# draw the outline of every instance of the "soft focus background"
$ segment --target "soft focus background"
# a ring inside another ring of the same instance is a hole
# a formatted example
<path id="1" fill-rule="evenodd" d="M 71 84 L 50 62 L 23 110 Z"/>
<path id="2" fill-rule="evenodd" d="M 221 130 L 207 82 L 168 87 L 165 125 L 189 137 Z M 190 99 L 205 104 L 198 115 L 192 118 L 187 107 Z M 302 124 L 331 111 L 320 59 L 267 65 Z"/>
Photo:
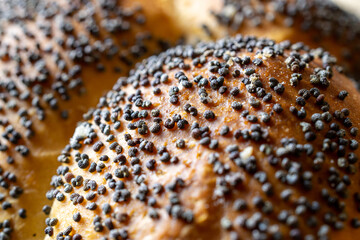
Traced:
<path id="1" fill-rule="evenodd" d="M 344 8 L 346 10 L 355 14 L 360 17 L 360 0 L 332 0 L 335 2 L 340 6 Z"/>

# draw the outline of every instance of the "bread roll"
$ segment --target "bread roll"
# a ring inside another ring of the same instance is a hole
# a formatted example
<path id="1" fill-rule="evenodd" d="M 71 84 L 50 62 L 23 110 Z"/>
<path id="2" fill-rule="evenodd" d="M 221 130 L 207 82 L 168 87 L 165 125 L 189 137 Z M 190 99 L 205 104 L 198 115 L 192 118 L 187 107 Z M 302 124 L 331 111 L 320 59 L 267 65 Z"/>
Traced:
<path id="1" fill-rule="evenodd" d="M 111 0 L 91 1 L 21 1 L 23 5 L 18 5 L 20 1 L 1 1 L 0 76 L 0 124 L 0 156 L 2 160 L 0 164 L 1 185 L 0 192 L 1 209 L 0 220 L 0 239 L 17 239 L 22 240 L 43 239 L 46 215 L 42 211 L 43 204 L 51 204 L 45 197 L 51 177 L 59 164 L 56 158 L 71 136 L 77 122 L 90 107 L 96 106 L 99 98 L 112 87 L 118 77 L 126 74 L 141 59 L 163 49 L 180 37 L 173 27 L 167 22 L 167 18 L 157 6 L 145 1 L 115 1 Z"/>
<path id="2" fill-rule="evenodd" d="M 277 41 L 289 40 L 294 43 L 299 42 L 303 42 L 313 48 L 324 48 L 338 58 L 339 62 L 345 67 L 346 72 L 359 79 L 360 75 L 358 68 L 360 61 L 360 57 L 358 53 L 360 50 L 360 23 L 359 19 L 349 13 L 344 11 L 332 2 L 328 0 L 210 0 L 199 0 L 195 1 L 189 0 L 158 0 L 163 2 L 166 9 L 172 9 L 164 11 L 171 17 L 178 20 L 176 24 L 186 32 L 191 32 L 190 38 L 201 39 L 217 39 L 229 35 L 234 35 L 238 33 L 263 37 L 268 37 Z"/>
<path id="3" fill-rule="evenodd" d="M 192 46 L 177 47 L 143 61 L 127 78 L 120 78 L 112 90 L 101 100 L 96 110 L 89 111 L 58 159 L 63 163 L 50 183 L 54 188 L 46 194 L 54 201 L 45 231 L 48 239 L 64 239 L 68 236 L 74 240 L 87 239 L 350 239 L 360 234 L 360 207 L 358 147 L 359 108 L 360 94 L 353 88 L 349 79 L 337 71 L 334 58 L 327 52 L 318 49 L 312 50 L 302 44 L 291 44 L 287 41 L 276 43 L 272 40 L 238 35 L 234 38 Z"/>

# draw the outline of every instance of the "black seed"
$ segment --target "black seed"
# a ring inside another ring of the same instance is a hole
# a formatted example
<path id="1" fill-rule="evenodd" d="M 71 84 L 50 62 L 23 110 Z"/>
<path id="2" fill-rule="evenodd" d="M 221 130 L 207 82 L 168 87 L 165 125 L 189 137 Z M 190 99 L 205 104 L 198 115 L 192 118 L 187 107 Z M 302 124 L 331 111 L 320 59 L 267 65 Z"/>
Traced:
<path id="1" fill-rule="evenodd" d="M 169 129 L 170 129 L 174 128 L 175 124 L 175 122 L 171 119 L 170 118 L 166 119 L 166 121 L 164 122 L 164 126 Z"/>
<path id="2" fill-rule="evenodd" d="M 280 113 L 284 110 L 283 109 L 280 104 L 276 103 L 275 105 L 274 103 L 273 109 L 276 113 Z"/>
<path id="3" fill-rule="evenodd" d="M 215 114 L 210 110 L 206 110 L 203 115 L 205 119 L 206 119 L 210 120 L 208 119 L 214 119 L 215 118 Z"/>
<path id="4" fill-rule="evenodd" d="M 24 219 L 25 217 L 26 219 L 26 210 L 22 208 L 18 211 L 19 216 Z"/>
<path id="5" fill-rule="evenodd" d="M 73 219 L 75 222 L 79 222 L 81 219 L 81 214 L 78 212 L 77 212 L 73 215 Z"/>
<path id="6" fill-rule="evenodd" d="M 180 139 L 176 141 L 176 147 L 181 149 L 185 148 L 185 141 L 182 139 Z"/>
<path id="7" fill-rule="evenodd" d="M 235 101 L 233 103 L 232 101 L 231 107 L 235 110 L 241 110 L 242 108 L 242 103 Z"/>
<path id="8" fill-rule="evenodd" d="M 338 97 L 340 100 L 344 100 L 348 95 L 348 92 L 344 90 L 343 90 L 339 92 Z"/>
<path id="9" fill-rule="evenodd" d="M 296 99 L 296 103 L 301 106 L 305 106 L 306 102 L 304 98 L 302 97 L 297 97 Z"/>
<path id="10" fill-rule="evenodd" d="M 284 85 L 283 85 L 280 83 L 278 84 L 274 87 L 275 92 L 279 94 L 282 94 L 283 93 L 285 89 Z"/>
<path id="11" fill-rule="evenodd" d="M 100 141 L 96 142 L 93 146 L 93 150 L 96 152 L 101 151 L 99 150 L 103 147 L 103 143 Z"/>
<path id="12" fill-rule="evenodd" d="M 47 216 L 49 214 L 51 210 L 51 207 L 47 205 L 45 205 L 42 210 Z"/>
<path id="13" fill-rule="evenodd" d="M 149 159 L 151 160 L 147 161 L 146 166 L 149 170 L 151 170 L 155 169 L 155 165 L 156 163 L 155 159 Z"/>
<path id="14" fill-rule="evenodd" d="M 156 133 L 160 132 L 161 128 L 160 124 L 158 123 L 153 123 L 155 124 L 150 127 L 150 132 L 155 133 Z"/>
<path id="15" fill-rule="evenodd" d="M 222 126 L 220 130 L 220 135 L 223 136 L 224 136 L 229 133 L 230 129 L 228 126 Z"/>

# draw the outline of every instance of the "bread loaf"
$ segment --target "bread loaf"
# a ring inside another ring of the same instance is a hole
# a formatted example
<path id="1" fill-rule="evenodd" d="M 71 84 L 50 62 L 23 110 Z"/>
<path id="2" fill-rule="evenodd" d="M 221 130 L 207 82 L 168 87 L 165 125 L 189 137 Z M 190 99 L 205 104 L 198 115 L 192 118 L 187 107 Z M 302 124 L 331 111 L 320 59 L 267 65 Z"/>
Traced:
<path id="1" fill-rule="evenodd" d="M 49 240 L 68 236 L 77 239 L 350 239 L 359 233 L 359 193 L 358 132 L 360 113 L 357 107 L 360 96 L 347 77 L 337 71 L 334 65 L 336 59 L 324 51 L 286 41 L 278 43 L 271 40 L 240 35 L 234 38 L 199 44 L 195 47 L 187 46 L 174 48 L 144 61 L 126 78 L 120 78 L 116 85 L 100 102 L 97 109 L 85 115 L 85 121 L 77 127 L 72 138 L 59 157 L 62 162 L 51 182 L 53 189 L 46 195 L 54 201 L 45 231 Z"/>
<path id="2" fill-rule="evenodd" d="M 358 18 L 340 8 L 331 1 L 323 0 L 211 0 L 213 1 L 203 0 L 194 1 L 188 0 L 179 0 L 175 1 L 163 0 L 159 0 L 161 4 L 170 18 L 179 19 L 176 23 L 186 33 L 191 32 L 187 35 L 191 39 L 218 39 L 230 35 L 234 35 L 238 33 L 260 37 L 267 37 L 279 41 L 289 40 L 294 43 L 298 42 L 302 42 L 313 48 L 323 48 L 328 51 L 338 59 L 339 64 L 343 66 L 345 71 L 356 79 L 360 78 L 357 68 L 360 62 L 360 58 L 357 53 L 360 51 L 360 23 Z"/>
<path id="3" fill-rule="evenodd" d="M 46 215 L 41 211 L 44 204 L 50 204 L 44 197 L 51 177 L 58 165 L 56 157 L 67 142 L 83 113 L 91 107 L 95 107 L 100 97 L 110 89 L 119 76 L 124 76 L 140 59 L 160 51 L 167 47 L 168 43 L 177 41 L 181 36 L 166 22 L 167 18 L 157 6 L 145 1 L 114 1 L 110 0 L 94 1 L 79 1 L 34 1 L 22 2 L 24 6 L 9 2 L 2 2 L 0 52 L 0 84 L 1 92 L 0 133 L 1 182 L 0 195 L 2 209 L 0 216 L 1 227 L 0 239 L 19 239 L 23 240 L 34 239 L 43 239 Z M 48 207 L 43 210 L 48 213 Z"/>

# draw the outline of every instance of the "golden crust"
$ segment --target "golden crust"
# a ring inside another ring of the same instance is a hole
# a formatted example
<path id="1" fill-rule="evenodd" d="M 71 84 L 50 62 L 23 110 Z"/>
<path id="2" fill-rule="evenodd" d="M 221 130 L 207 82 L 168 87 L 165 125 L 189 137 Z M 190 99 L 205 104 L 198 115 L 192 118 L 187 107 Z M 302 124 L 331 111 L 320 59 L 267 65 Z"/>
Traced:
<path id="1" fill-rule="evenodd" d="M 214 43 L 200 44 L 197 48 L 179 47 L 146 61 L 126 79 L 120 79 L 98 110 L 93 111 L 91 118 L 79 128 L 87 129 L 80 139 L 77 128 L 72 141 L 73 149 L 68 148 L 63 156 L 64 166 L 70 169 L 53 178 L 52 185 L 57 187 L 50 192 L 55 199 L 50 216 L 57 219 L 57 224 L 46 227 L 49 234 L 46 239 L 53 239 L 71 226 L 71 235 L 80 239 L 98 239 L 102 237 L 113 239 L 243 239 L 262 237 L 278 237 L 280 233 L 284 239 L 311 236 L 349 239 L 360 231 L 353 227 L 357 204 L 352 196 L 358 191 L 358 163 L 347 162 L 347 167 L 340 165 L 342 154 L 326 151 L 324 147 L 330 132 L 330 124 L 335 122 L 347 133 L 342 139 L 355 140 L 354 131 L 359 125 L 360 113 L 355 106 L 360 96 L 352 86 L 350 80 L 332 68 L 331 73 L 321 69 L 323 65 L 330 64 L 326 52 L 308 51 L 305 46 L 298 49 L 299 59 L 315 58 L 305 64 L 290 60 L 295 54 L 289 50 L 286 44 L 274 45 L 272 41 L 239 37 Z M 345 203 L 343 210 L 336 210 L 338 206 L 329 204 L 321 196 L 320 191 L 328 191 L 331 197 Z M 348 176 L 350 184 L 346 186 L 344 192 L 335 188 L 341 181 L 327 180 L 332 175 L 341 177 Z M 201 76 L 211 81 L 217 81 L 222 74 L 227 91 L 222 93 L 216 82 L 205 84 L 196 76 Z M 306 116 L 294 115 L 292 107 L 300 111 L 302 102 L 296 98 L 310 94 L 305 101 Z M 273 96 L 267 101 L 261 93 L 251 92 L 254 84 Z M 316 74 L 325 74 L 328 82 L 311 82 Z M 133 112 L 148 110 L 147 117 L 129 117 Z M 280 86 L 270 86 L 269 78 L 274 78 L 286 88 L 283 93 Z M 350 113 L 347 120 L 334 112 L 347 108 Z M 83 184 L 75 187 L 69 176 L 83 178 Z M 358 155 L 359 149 L 347 145 L 345 157 L 351 152 Z M 328 212 L 332 213 L 334 223 L 324 222 Z M 339 99 L 339 94 L 344 89 L 348 94 L 344 101 Z M 81 213 L 81 219 L 78 223 L 72 219 L 75 213 Z M 316 124 L 310 120 L 327 111 Z M 89 170 L 96 164 L 105 166 L 97 171 Z M 238 200 L 245 202 L 247 207 L 239 210 Z M 159 195 L 156 190 L 159 183 L 165 188 Z M 151 101 L 150 107 L 141 106 L 139 98 L 142 102 Z M 294 142 L 298 144 L 293 153 L 289 150 Z M 96 133 L 93 141 L 89 140 L 91 130 Z M 229 126 L 229 132 L 223 135 L 223 126 Z M 288 213 L 285 222 L 277 216 Z M 197 109 L 197 116 L 193 112 L 186 103 Z M 288 199 L 283 197 L 284 191 L 291 192 Z M 250 51 L 249 45 L 263 46 Z M 290 80 L 296 76 L 302 79 L 295 83 Z M 111 120 L 106 118 L 107 113 L 116 115 Z M 317 224 L 311 225 L 309 218 L 316 219 Z M 235 106 L 234 102 L 241 102 L 241 110 Z M 159 131 L 153 128 L 157 121 L 160 125 Z M 112 150 L 114 142 L 122 148 Z M 122 187 L 113 189 L 110 185 L 115 183 Z M 111 134 L 115 138 L 109 142 L 105 141 Z M 185 144 L 184 148 L 178 145 L 181 138 Z M 156 159 L 152 170 L 150 159 Z M 99 189 L 107 188 L 105 193 L 98 193 Z M 179 115 L 189 123 L 180 122 Z M 148 143 L 153 143 L 153 149 L 146 147 Z M 171 119 L 178 119 L 172 127 Z M 121 122 L 120 128 L 115 128 L 117 122 Z M 73 185 L 68 193 L 63 191 Z M 347 124 L 349 119 L 352 123 L 352 128 Z M 304 124 L 310 127 L 304 132 Z M 329 170 L 338 172 L 329 175 Z M 119 218 L 124 213 L 126 220 Z M 263 118 L 265 112 L 270 119 Z M 345 213 L 347 219 L 340 220 Z M 326 120 L 330 113 L 331 120 Z M 304 212 L 298 213 L 302 207 Z"/>
<path id="2" fill-rule="evenodd" d="M 186 0 L 159 0 L 166 10 L 165 11 L 169 16 L 187 35 L 192 40 L 200 40 L 219 39 L 229 35 L 232 36 L 239 34 L 270 38 L 277 41 L 289 40 L 293 43 L 302 42 L 313 48 L 317 48 L 321 47 L 328 51 L 338 59 L 339 64 L 343 66 L 350 75 L 355 76 L 355 80 L 360 77 L 357 68 L 360 62 L 360 59 L 356 53 L 360 51 L 360 31 L 358 18 L 343 10 L 330 1 L 316 0 L 306 0 L 302 1 L 292 0 L 286 0 L 282 1 L 272 0 L 263 1 L 255 0 L 248 1 L 226 0 L 200 0 L 196 1 Z"/>
<path id="3" fill-rule="evenodd" d="M 11 239 L 41 239 L 44 234 L 43 230 L 46 216 L 42 211 L 43 205 L 51 203 L 44 198 L 51 176 L 58 166 L 56 157 L 67 142 L 76 124 L 90 107 L 95 107 L 100 97 L 111 88 L 117 78 L 124 75 L 141 59 L 162 50 L 163 46 L 157 42 L 163 38 L 165 32 L 167 43 L 175 42 L 180 36 L 171 25 L 163 24 L 161 28 L 153 27 L 165 22 L 167 17 L 155 6 L 150 6 L 148 1 L 122 1 L 112 9 L 111 1 L 98 1 L 90 1 L 86 4 L 78 1 L 41 1 L 33 16 L 29 19 L 22 17 L 6 20 L 2 19 L 2 30 L 0 50 L 1 60 L 1 98 L 0 105 L 1 133 L 5 134 L 11 126 L 22 138 L 16 142 L 11 143 L 11 130 L 8 139 L 1 138 L 0 143 L 9 149 L 0 152 L 2 176 L 8 172 L 15 174 L 17 179 L 14 183 L 6 179 L 3 184 L 8 181 L 9 188 L 1 188 L 0 192 L 5 196 L 2 202 L 10 202 L 12 207 L 1 211 L 0 222 L 10 219 Z M 15 185 L 24 192 L 15 198 L 8 195 Z M 21 218 L 18 212 L 21 208 L 26 210 L 26 219 Z M 19 153 L 18 145 L 23 146 L 24 156 Z M 12 158 L 14 163 L 7 163 L 8 156 Z M 28 92 L 29 98 L 21 98 Z M 27 133 L 34 136 L 26 137 Z M 117 27 L 108 24 L 118 24 Z M 90 11 L 94 11 L 93 18 Z M 90 33 L 90 27 L 94 32 Z"/>
<path id="4" fill-rule="evenodd" d="M 0 13 L 1 29 L 0 56 L 1 60 L 0 83 L 1 93 L 0 132 L 5 135 L 0 140 L 1 146 L 0 157 L 4 160 L 1 165 L 3 178 L 1 192 L 6 195 L 2 205 L 4 209 L 0 217 L 0 223 L 10 218 L 11 235 L 13 239 L 41 239 L 45 216 L 41 211 L 42 205 L 51 203 L 44 199 L 48 181 L 58 165 L 54 160 L 71 135 L 76 124 L 87 109 L 95 106 L 99 99 L 113 84 L 118 77 L 127 75 L 128 70 L 143 58 L 166 48 L 181 37 L 185 37 L 189 42 L 214 39 L 240 32 L 257 36 L 269 36 L 276 41 L 289 40 L 293 42 L 302 41 L 313 47 L 321 46 L 330 51 L 339 59 L 340 64 L 350 68 L 358 65 L 356 55 L 347 53 L 358 52 L 357 29 L 352 29 L 355 39 L 322 35 L 318 38 L 317 30 L 312 29 L 308 32 L 299 34 L 303 18 L 296 16 L 293 27 L 284 27 L 283 22 L 289 17 L 285 14 L 277 14 L 274 22 L 264 21 L 261 25 L 254 27 L 249 20 L 245 20 L 243 25 L 237 29 L 224 25 L 223 17 L 230 17 L 231 25 L 235 21 L 228 14 L 235 11 L 230 0 L 224 6 L 221 0 L 207 1 L 170 1 L 165 0 L 151 1 L 142 0 L 100 1 L 27 1 L 24 7 L 14 8 L 11 2 L 2 1 L 1 9 L 7 9 Z M 201 227 L 190 227 L 165 217 L 160 222 L 168 227 L 159 232 L 155 231 L 156 237 L 164 237 L 172 231 L 173 236 L 195 234 L 205 234 Z M 213 179 L 204 166 L 204 178 L 196 179 L 197 184 L 202 188 L 197 199 L 207 196 L 214 186 Z M 188 207 L 197 209 L 199 216 L 205 216 L 214 209 L 205 209 L 200 204 Z M 15 191 L 13 186 L 20 186 L 23 191 L 19 198 L 9 196 L 11 190 Z M 142 229 L 137 226 L 131 233 L 143 236 L 154 229 Z M 347 31 L 350 26 L 347 19 L 352 19 L 337 9 L 333 9 L 339 17 L 343 15 Z M 187 177 L 192 180 L 203 165 L 196 165 Z M 23 219 L 18 215 L 20 209 L 26 209 L 27 218 Z M 16 182 L 12 182 L 12 176 L 8 172 L 16 174 Z M 316 9 L 322 9 L 323 5 L 314 5 Z M 81 67 L 81 72 L 76 72 L 77 65 Z M 332 9 L 325 4 L 325 11 Z M 22 139 L 14 139 L 19 133 Z M 213 232 L 209 232 L 210 237 L 215 236 Z M 28 91 L 31 97 L 25 98 Z M 227 111 L 228 106 L 220 111 Z M 25 135 L 35 135 L 29 138 Z M 7 208 L 10 202 L 12 207 Z M 9 230 L 6 225 L 5 232 Z"/>

